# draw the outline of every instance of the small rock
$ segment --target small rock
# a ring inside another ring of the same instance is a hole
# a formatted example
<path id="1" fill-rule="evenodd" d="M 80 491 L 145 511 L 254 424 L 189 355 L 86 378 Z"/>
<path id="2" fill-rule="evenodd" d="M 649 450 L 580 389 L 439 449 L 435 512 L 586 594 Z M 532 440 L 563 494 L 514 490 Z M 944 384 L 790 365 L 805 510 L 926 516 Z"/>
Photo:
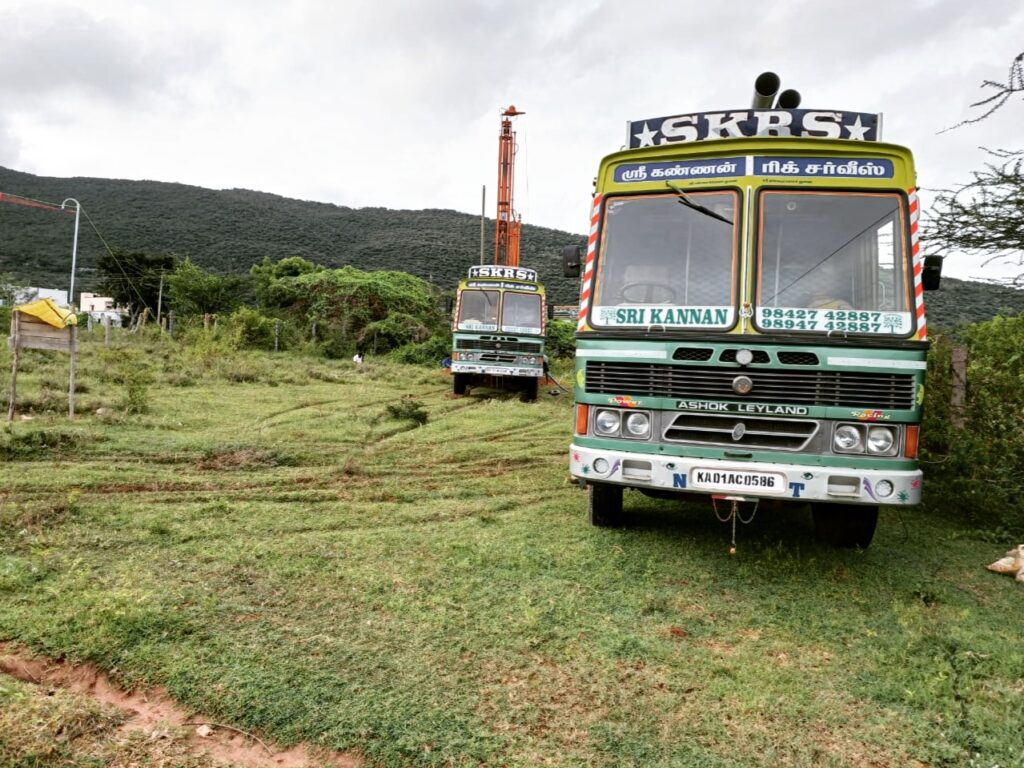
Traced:
<path id="1" fill-rule="evenodd" d="M 196 734 L 201 737 L 205 738 L 211 736 L 213 733 L 213 729 L 209 725 L 203 724 L 196 728 Z"/>

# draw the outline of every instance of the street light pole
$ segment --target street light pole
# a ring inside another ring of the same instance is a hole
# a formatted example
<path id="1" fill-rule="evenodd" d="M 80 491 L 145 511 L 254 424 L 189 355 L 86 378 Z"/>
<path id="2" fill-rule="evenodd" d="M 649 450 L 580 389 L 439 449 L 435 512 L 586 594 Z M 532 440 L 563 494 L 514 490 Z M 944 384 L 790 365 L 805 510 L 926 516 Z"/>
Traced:
<path id="1" fill-rule="evenodd" d="M 75 274 L 77 254 L 77 246 L 79 227 L 79 222 L 81 206 L 78 200 L 71 198 L 66 198 L 61 205 L 61 209 L 64 210 L 67 203 L 71 202 L 76 205 L 75 222 L 73 241 L 72 261 L 69 294 L 69 305 L 75 307 L 74 296 L 74 290 Z"/>

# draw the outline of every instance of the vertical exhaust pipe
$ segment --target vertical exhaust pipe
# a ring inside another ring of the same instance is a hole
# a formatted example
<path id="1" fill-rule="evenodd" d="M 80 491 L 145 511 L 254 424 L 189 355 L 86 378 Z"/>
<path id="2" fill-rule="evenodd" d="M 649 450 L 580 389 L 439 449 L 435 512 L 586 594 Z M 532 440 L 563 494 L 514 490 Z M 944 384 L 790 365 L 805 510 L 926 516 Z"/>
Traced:
<path id="1" fill-rule="evenodd" d="M 801 102 L 801 96 L 798 91 L 791 89 L 787 89 L 779 95 L 776 107 L 780 109 L 797 109 Z"/>
<path id="2" fill-rule="evenodd" d="M 779 76 L 773 72 L 764 72 L 755 79 L 752 107 L 756 109 L 764 109 L 771 108 L 774 102 L 781 83 Z"/>

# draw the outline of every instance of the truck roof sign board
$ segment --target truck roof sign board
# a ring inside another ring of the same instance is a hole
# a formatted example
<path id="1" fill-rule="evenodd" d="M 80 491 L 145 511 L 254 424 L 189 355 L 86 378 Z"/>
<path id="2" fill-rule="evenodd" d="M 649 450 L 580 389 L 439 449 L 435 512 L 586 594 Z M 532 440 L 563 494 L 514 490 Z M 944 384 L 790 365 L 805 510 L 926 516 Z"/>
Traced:
<path id="1" fill-rule="evenodd" d="M 493 265 L 470 266 L 469 273 L 469 278 L 490 278 L 507 279 L 536 282 L 537 280 L 537 273 L 535 270 L 521 267 L 513 267 Z"/>
<path id="2" fill-rule="evenodd" d="M 632 121 L 628 125 L 627 143 L 630 149 L 709 139 L 762 136 L 803 137 L 871 141 L 881 140 L 881 115 L 872 113 L 820 110 L 767 110 L 747 109 L 715 112 L 702 112 Z"/>

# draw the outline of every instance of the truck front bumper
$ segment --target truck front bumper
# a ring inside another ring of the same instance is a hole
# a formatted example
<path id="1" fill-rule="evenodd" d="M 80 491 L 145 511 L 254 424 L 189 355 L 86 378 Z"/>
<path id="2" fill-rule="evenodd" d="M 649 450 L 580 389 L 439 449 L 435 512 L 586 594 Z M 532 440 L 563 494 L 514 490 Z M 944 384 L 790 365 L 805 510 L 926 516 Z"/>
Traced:
<path id="1" fill-rule="evenodd" d="M 611 483 L 637 488 L 714 495 L 732 495 L 753 498 L 902 506 L 920 503 L 922 473 L 918 470 L 907 471 L 797 465 L 784 463 L 753 462 L 657 455 L 619 450 L 595 449 L 574 444 L 570 448 L 570 473 L 579 480 Z"/>
<path id="2" fill-rule="evenodd" d="M 490 364 L 468 363 L 453 361 L 450 370 L 455 373 L 467 373 L 500 376 L 529 377 L 539 378 L 543 376 L 543 367 L 520 367 Z"/>

